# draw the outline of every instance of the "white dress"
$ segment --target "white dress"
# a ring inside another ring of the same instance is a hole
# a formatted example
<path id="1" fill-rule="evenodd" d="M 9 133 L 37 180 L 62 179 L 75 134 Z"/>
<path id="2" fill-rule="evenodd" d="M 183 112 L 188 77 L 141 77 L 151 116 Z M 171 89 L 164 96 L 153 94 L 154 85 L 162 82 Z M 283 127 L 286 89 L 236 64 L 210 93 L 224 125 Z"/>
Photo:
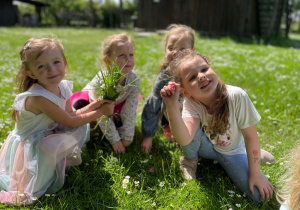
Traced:
<path id="1" fill-rule="evenodd" d="M 30 204 L 46 193 L 53 193 L 59 190 L 64 184 L 65 172 L 66 166 L 77 165 L 81 164 L 81 148 L 89 139 L 89 126 L 87 125 L 75 128 L 70 128 L 60 125 L 49 118 L 43 113 L 36 115 L 31 112 L 25 110 L 25 101 L 28 96 L 43 96 L 61 108 L 65 110 L 66 101 L 71 97 L 73 85 L 71 81 L 63 80 L 59 85 L 62 97 L 61 99 L 38 84 L 34 84 L 29 90 L 16 96 L 12 109 L 19 111 L 19 118 L 13 130 L 5 141 L 0 151 L 0 202 L 17 205 L 24 204 Z"/>

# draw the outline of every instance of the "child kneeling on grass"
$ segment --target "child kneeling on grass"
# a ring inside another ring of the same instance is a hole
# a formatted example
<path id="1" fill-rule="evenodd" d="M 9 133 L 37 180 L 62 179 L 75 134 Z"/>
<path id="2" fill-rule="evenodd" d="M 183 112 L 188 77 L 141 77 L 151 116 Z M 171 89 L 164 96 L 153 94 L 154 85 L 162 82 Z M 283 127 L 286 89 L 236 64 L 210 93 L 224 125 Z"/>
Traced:
<path id="1" fill-rule="evenodd" d="M 223 84 L 209 65 L 209 59 L 191 50 L 186 50 L 181 53 L 170 63 L 170 72 L 175 82 L 171 82 L 161 90 L 161 95 L 166 105 L 168 115 L 171 129 L 175 140 L 180 144 L 185 157 L 181 162 L 181 168 L 185 177 L 192 176 L 194 179 L 197 166 L 198 156 L 209 159 L 216 160 L 220 163 L 237 187 L 249 197 L 259 203 L 272 198 L 273 192 L 273 186 L 260 170 L 260 144 L 256 128 L 256 124 L 261 118 L 245 91 L 240 88 Z M 179 95 L 179 90 L 185 97 L 182 113 L 182 117 L 177 103 Z M 246 145 L 247 155 L 245 152 Z"/>

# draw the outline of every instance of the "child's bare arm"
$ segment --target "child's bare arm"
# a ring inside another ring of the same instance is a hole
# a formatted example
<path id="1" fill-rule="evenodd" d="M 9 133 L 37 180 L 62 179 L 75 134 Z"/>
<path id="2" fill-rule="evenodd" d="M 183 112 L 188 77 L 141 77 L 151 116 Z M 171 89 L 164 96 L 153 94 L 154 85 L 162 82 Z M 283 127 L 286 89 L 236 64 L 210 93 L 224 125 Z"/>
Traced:
<path id="1" fill-rule="evenodd" d="M 43 113 L 56 122 L 69 127 L 78 127 L 97 119 L 104 115 L 111 115 L 113 112 L 114 106 L 114 102 L 109 102 L 111 103 L 106 102 L 99 108 L 89 112 L 75 115 L 73 116 L 58 106 L 47 99 L 43 97 L 38 96 L 36 97 L 31 97 L 33 107 L 31 108 L 38 110 L 38 111 Z"/>
<path id="2" fill-rule="evenodd" d="M 261 196 L 261 201 L 264 197 L 267 200 L 271 198 L 272 198 L 273 192 L 273 185 L 261 174 L 260 169 L 260 144 L 259 139 L 257 134 L 256 125 L 254 125 L 247 128 L 241 130 L 244 137 L 247 153 L 249 168 L 249 187 L 252 194 L 254 194 L 254 190 L 253 187 L 255 186 L 257 187 L 259 191 Z"/>
<path id="3" fill-rule="evenodd" d="M 161 95 L 166 105 L 168 115 L 171 129 L 173 135 L 176 142 L 183 146 L 188 145 L 192 140 L 200 124 L 200 119 L 192 118 L 186 118 L 182 119 L 178 102 L 179 92 L 179 85 L 173 82 L 169 82 L 169 86 L 164 86 L 164 87 L 161 91 Z"/>

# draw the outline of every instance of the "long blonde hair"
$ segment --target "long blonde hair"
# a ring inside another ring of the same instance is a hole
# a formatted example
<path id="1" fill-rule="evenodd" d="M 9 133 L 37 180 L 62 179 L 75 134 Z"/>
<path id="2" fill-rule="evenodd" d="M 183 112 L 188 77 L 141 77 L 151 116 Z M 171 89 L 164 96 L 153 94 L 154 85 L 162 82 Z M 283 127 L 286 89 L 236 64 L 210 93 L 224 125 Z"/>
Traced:
<path id="1" fill-rule="evenodd" d="M 66 64 L 67 66 L 67 62 L 64 53 L 64 49 L 61 43 L 55 38 L 32 38 L 27 41 L 26 42 L 19 52 L 21 61 L 21 66 L 18 73 L 17 74 L 15 79 L 18 89 L 17 88 L 17 93 L 21 93 L 27 91 L 33 84 L 37 82 L 37 80 L 30 78 L 26 73 L 26 71 L 30 71 L 29 64 L 35 60 L 39 58 L 40 55 L 44 52 L 49 49 L 57 48 L 61 53 Z M 13 110 L 11 115 L 13 120 L 16 121 L 18 120 L 19 112 L 15 110 Z"/>
<path id="2" fill-rule="evenodd" d="M 179 24 L 172 24 L 167 27 L 167 32 L 165 36 L 165 48 L 166 48 L 169 38 L 173 35 L 180 35 L 180 39 L 185 38 L 189 38 L 191 43 L 190 43 L 192 48 L 194 48 L 195 36 L 195 31 L 190 27 L 185 25 Z M 164 69 L 169 66 L 169 63 L 165 59 L 161 64 L 159 72 L 160 72 Z"/>
<path id="3" fill-rule="evenodd" d="M 300 142 L 298 142 L 298 146 L 292 150 L 292 151 L 288 157 L 288 161 L 286 165 L 285 166 L 285 173 L 281 176 L 280 181 L 283 185 L 282 189 L 280 189 L 277 193 L 276 197 L 279 203 L 283 204 L 284 201 L 287 201 L 286 205 L 292 210 L 299 210 L 300 208 L 300 152 L 299 154 L 300 146 Z"/>
<path id="4" fill-rule="evenodd" d="M 102 60 L 107 57 L 109 57 L 114 53 L 112 49 L 113 46 L 119 42 L 124 43 L 128 43 L 132 44 L 133 48 L 135 45 L 134 40 L 130 37 L 124 33 L 120 33 L 122 34 L 116 34 L 109 36 L 103 41 L 102 48 Z"/>
<path id="5" fill-rule="evenodd" d="M 210 139 L 214 139 L 218 134 L 222 135 L 228 130 L 230 126 L 229 121 L 229 117 L 228 96 L 228 92 L 226 87 L 224 83 L 219 79 L 216 91 L 216 100 L 214 106 L 214 110 L 211 123 L 206 127 L 206 131 L 210 133 Z M 202 59 L 209 65 L 211 65 L 211 62 L 209 58 L 203 55 L 201 55 L 193 50 L 188 49 L 179 53 L 173 60 L 170 64 L 170 72 L 173 79 L 176 83 L 180 84 L 181 87 L 183 87 L 179 73 L 180 68 L 186 61 L 191 60 L 195 58 Z"/>

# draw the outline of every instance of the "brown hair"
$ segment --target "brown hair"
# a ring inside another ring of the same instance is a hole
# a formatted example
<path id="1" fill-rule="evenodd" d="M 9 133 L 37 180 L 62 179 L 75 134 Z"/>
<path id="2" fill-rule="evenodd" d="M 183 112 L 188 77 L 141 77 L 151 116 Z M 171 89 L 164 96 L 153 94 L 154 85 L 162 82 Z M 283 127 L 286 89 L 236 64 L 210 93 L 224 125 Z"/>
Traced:
<path id="1" fill-rule="evenodd" d="M 112 49 L 113 46 L 119 42 L 124 43 L 129 43 L 133 45 L 133 48 L 135 44 L 133 39 L 124 33 L 120 33 L 122 34 L 117 34 L 109 36 L 103 41 L 102 48 L 102 59 L 106 58 L 104 57 L 109 57 L 114 53 Z"/>
<path id="2" fill-rule="evenodd" d="M 230 128 L 229 119 L 228 95 L 227 89 L 224 83 L 220 79 L 216 89 L 216 100 L 214 106 L 214 110 L 211 123 L 206 127 L 206 131 L 211 133 L 210 138 L 213 139 L 219 134 L 223 134 Z M 181 79 L 179 73 L 180 68 L 182 64 L 189 60 L 196 59 L 203 59 L 208 65 L 212 64 L 209 58 L 205 56 L 201 55 L 193 50 L 188 49 L 179 53 L 175 58 L 170 64 L 170 71 L 171 75 L 176 83 L 179 83 L 182 88 Z"/>
<path id="3" fill-rule="evenodd" d="M 21 66 L 17 75 L 16 76 L 15 80 L 18 87 L 17 93 L 21 93 L 27 91 L 33 84 L 37 82 L 37 80 L 30 78 L 25 72 L 30 70 L 29 65 L 29 63 L 39 58 L 39 56 L 47 50 L 50 49 L 57 48 L 61 53 L 66 64 L 67 64 L 67 62 L 64 53 L 64 49 L 61 43 L 55 38 L 30 38 L 21 49 L 19 53 L 20 55 L 21 62 Z M 15 110 L 13 110 L 12 113 L 12 119 L 17 122 L 19 113 Z"/>
<path id="4" fill-rule="evenodd" d="M 300 155 L 299 151 L 300 147 L 299 141 L 297 147 L 293 149 L 288 158 L 288 160 L 289 160 L 285 166 L 285 171 L 284 175 L 280 178 L 281 183 L 285 183 L 284 184 L 282 188 L 276 195 L 276 197 L 279 203 L 283 204 L 283 200 L 287 200 L 287 206 L 292 210 L 296 209 L 300 209 Z"/>
<path id="5" fill-rule="evenodd" d="M 172 24 L 167 27 L 168 32 L 166 33 L 165 42 L 165 48 L 166 46 L 168 41 L 170 37 L 170 36 L 175 35 L 181 35 L 180 38 L 180 39 L 184 38 L 188 38 L 190 39 L 192 48 L 194 48 L 195 36 L 195 31 L 190 27 L 185 25 L 177 24 Z M 164 60 L 160 67 L 159 73 L 160 72 L 169 66 L 169 63 L 165 60 Z"/>

